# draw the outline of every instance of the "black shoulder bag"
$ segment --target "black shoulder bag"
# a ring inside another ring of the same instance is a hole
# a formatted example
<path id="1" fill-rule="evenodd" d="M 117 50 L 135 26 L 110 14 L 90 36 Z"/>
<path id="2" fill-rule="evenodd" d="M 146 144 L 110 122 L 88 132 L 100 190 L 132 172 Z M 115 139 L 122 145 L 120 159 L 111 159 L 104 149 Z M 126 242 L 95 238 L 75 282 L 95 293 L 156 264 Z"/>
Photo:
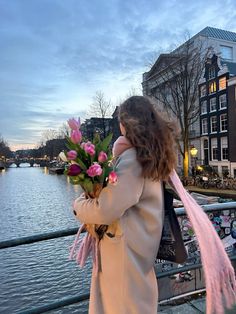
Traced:
<path id="1" fill-rule="evenodd" d="M 165 188 L 165 183 L 163 183 L 164 197 L 164 209 L 165 213 L 162 234 L 158 253 L 156 258 L 173 262 L 178 263 L 184 263 L 188 256 L 182 237 L 181 231 L 175 211 L 173 205 L 173 194 Z"/>

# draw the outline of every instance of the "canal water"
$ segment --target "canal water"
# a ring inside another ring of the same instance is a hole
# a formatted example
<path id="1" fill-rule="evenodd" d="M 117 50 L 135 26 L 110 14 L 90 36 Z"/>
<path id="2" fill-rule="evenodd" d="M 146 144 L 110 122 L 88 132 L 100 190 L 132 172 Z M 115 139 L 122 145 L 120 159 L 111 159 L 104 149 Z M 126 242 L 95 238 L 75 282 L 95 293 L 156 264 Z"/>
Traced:
<path id="1" fill-rule="evenodd" d="M 89 291 L 91 272 L 91 261 L 88 261 L 85 268 L 81 270 L 75 261 L 69 261 L 69 247 L 73 242 L 75 235 L 62 238 L 44 241 L 0 250 L 0 314 L 7 314 L 22 313 L 26 310 L 72 296 L 76 296 Z M 29 167 L 25 164 L 18 168 L 10 168 L 0 174 L 0 241 L 70 228 L 79 227 L 79 222 L 75 219 L 72 209 L 72 202 L 79 194 L 79 188 L 70 184 L 65 175 L 55 175 L 49 174 L 47 168 Z M 67 313 L 87 313 L 88 301 L 48 312 L 56 314 Z"/>

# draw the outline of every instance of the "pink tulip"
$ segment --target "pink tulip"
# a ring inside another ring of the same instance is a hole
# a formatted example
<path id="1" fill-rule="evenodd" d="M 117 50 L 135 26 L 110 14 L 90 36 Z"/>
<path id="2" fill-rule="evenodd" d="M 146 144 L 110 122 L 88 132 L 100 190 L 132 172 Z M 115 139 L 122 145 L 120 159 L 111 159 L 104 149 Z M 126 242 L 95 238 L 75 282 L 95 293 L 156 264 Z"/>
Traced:
<path id="1" fill-rule="evenodd" d="M 72 130 L 71 135 L 71 139 L 70 137 L 71 141 L 75 144 L 78 144 L 81 140 L 82 139 L 82 135 L 80 131 L 78 130 Z"/>
<path id="2" fill-rule="evenodd" d="M 74 150 L 70 150 L 72 151 L 67 152 L 67 158 L 68 160 L 72 160 L 76 159 L 77 155 L 77 152 Z"/>
<path id="3" fill-rule="evenodd" d="M 75 164 L 73 164 L 69 166 L 67 174 L 69 175 L 67 176 L 76 176 L 81 173 L 81 169 L 80 169 L 79 165 Z"/>
<path id="4" fill-rule="evenodd" d="M 90 156 L 94 156 L 95 154 L 95 144 L 94 146 L 91 142 L 87 142 L 86 144 L 85 142 L 83 149 L 84 147 L 85 152 L 89 154 Z"/>
<path id="5" fill-rule="evenodd" d="M 75 118 L 72 118 L 68 120 L 68 124 L 71 129 L 73 130 L 77 130 L 79 129 L 81 124 L 80 122 L 80 118 L 79 117 L 77 121 Z"/>
<path id="6" fill-rule="evenodd" d="M 115 171 L 111 171 L 108 177 L 108 179 L 109 183 L 113 184 L 117 183 L 118 178 L 116 172 Z"/>
<path id="7" fill-rule="evenodd" d="M 91 165 L 87 171 L 87 174 L 91 177 L 99 176 L 101 175 L 103 171 L 101 167 L 98 163 L 94 163 L 92 166 Z"/>
<path id="8" fill-rule="evenodd" d="M 106 161 L 107 159 L 107 154 L 105 152 L 101 151 L 99 154 L 98 159 L 98 161 L 102 163 Z"/>

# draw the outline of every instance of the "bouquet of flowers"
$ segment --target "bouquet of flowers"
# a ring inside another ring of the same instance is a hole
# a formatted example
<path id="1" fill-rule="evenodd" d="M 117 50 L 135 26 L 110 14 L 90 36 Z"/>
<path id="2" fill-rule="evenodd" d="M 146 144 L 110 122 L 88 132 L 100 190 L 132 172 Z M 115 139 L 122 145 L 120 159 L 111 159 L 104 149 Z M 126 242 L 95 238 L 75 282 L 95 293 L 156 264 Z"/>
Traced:
<path id="1" fill-rule="evenodd" d="M 96 135 L 93 142 L 84 140 L 80 128 L 80 119 L 72 118 L 68 120 L 68 124 L 71 130 L 71 135 L 67 139 L 67 144 L 68 152 L 60 152 L 59 156 L 62 160 L 68 162 L 68 166 L 64 173 L 70 178 L 70 182 L 81 186 L 84 192 L 85 198 L 97 198 L 102 190 L 109 182 L 115 184 L 117 180 L 117 176 L 112 165 L 112 156 L 110 147 L 110 143 L 112 138 L 112 134 L 110 134 L 103 140 L 100 139 L 99 135 Z M 72 258 L 80 233 L 84 230 L 88 231 L 88 232 L 80 246 L 80 248 L 76 259 L 79 264 L 83 266 L 87 256 L 90 252 L 95 250 L 95 243 L 101 239 L 109 226 L 103 225 L 82 225 L 77 234 L 71 253 L 70 258 Z"/>

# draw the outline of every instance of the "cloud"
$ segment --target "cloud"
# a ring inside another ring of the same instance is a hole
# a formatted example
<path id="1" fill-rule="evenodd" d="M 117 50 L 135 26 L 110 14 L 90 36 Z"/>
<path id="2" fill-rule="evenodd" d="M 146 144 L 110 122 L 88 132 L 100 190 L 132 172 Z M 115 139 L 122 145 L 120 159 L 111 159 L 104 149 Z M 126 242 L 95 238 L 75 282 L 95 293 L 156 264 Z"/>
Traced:
<path id="1" fill-rule="evenodd" d="M 218 1 L 205 1 L 201 0 L 197 2 L 169 0 L 170 1 L 134 0 L 125 1 L 119 0 L 79 0 L 52 0 L 20 0 L 1 0 L 0 7 L 0 132 L 12 146 L 18 143 L 33 143 L 38 140 L 40 132 L 54 124 L 63 123 L 70 115 L 84 115 L 92 101 L 93 96 L 97 90 L 101 90 L 114 102 L 125 97 L 132 87 L 141 89 L 142 73 L 146 71 L 148 62 L 158 51 L 165 51 L 183 42 L 187 30 L 193 35 L 208 25 L 236 31 L 236 19 L 234 7 L 234 0 Z"/>

